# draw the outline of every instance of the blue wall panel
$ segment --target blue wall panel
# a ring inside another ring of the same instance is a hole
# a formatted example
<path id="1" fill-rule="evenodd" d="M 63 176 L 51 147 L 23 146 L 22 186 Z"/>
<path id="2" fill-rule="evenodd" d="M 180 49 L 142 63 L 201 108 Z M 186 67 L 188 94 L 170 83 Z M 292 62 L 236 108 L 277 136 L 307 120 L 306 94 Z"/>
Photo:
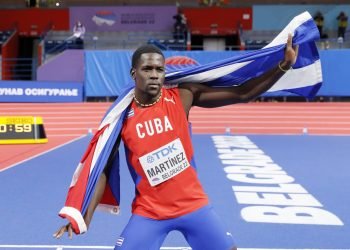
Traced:
<path id="1" fill-rule="evenodd" d="M 90 51 L 86 53 L 86 73 L 85 92 L 86 96 L 116 96 L 120 94 L 122 90 L 128 83 L 133 82 L 129 74 L 131 62 L 131 51 Z M 323 84 L 318 94 L 320 96 L 350 96 L 350 50 L 343 49 L 341 50 L 324 50 L 320 51 L 320 56 L 322 65 L 323 77 Z M 169 67 L 179 67 L 183 64 L 203 64 L 227 58 L 242 52 L 236 51 L 208 52 L 210 51 L 180 51 L 166 51 L 165 55 L 168 60 L 171 59 L 172 63 Z"/>

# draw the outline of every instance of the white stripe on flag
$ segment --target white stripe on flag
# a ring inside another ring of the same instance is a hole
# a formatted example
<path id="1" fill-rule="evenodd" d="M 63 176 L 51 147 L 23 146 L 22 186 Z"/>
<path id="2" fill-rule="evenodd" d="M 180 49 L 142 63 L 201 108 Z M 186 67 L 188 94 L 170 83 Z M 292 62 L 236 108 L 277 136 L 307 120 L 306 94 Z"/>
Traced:
<path id="1" fill-rule="evenodd" d="M 309 65 L 302 68 L 294 69 L 289 70 L 286 74 L 281 77 L 268 91 L 269 92 L 277 91 L 281 90 L 290 89 L 294 89 L 309 86 L 315 85 L 316 84 L 322 82 L 322 76 L 321 65 L 320 60 L 316 60 L 314 64 Z"/>
<path id="2" fill-rule="evenodd" d="M 79 229 L 79 233 L 81 234 L 87 231 L 87 227 L 85 223 L 84 219 L 81 214 L 80 211 L 73 207 L 64 206 L 60 211 L 59 214 L 62 214 L 67 215 L 74 219 L 77 224 Z"/>
<path id="3" fill-rule="evenodd" d="M 99 128 L 100 129 L 104 127 L 105 125 L 110 124 L 99 138 L 96 147 L 93 157 L 90 169 L 90 175 L 93 170 L 95 166 L 97 160 L 105 145 L 118 122 L 122 113 L 128 106 L 131 102 L 133 97 L 134 89 L 132 89 L 107 115 L 102 122 Z"/>
<path id="4" fill-rule="evenodd" d="M 180 78 L 175 79 L 171 81 L 168 82 L 170 83 L 180 83 L 189 82 L 193 83 L 198 82 L 208 82 L 216 79 L 231 73 L 245 66 L 251 62 L 252 61 L 246 61 L 248 62 L 236 63 L 210 70 L 208 70 L 204 72 Z"/>

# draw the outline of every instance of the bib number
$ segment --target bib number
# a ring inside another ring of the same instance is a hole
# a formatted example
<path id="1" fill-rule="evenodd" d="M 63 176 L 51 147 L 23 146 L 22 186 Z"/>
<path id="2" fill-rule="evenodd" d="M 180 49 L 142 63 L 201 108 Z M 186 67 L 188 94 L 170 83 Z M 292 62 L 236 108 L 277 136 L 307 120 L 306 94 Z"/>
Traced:
<path id="1" fill-rule="evenodd" d="M 179 138 L 178 138 L 173 141 L 143 156 L 139 158 L 142 167 L 144 171 L 151 186 L 155 186 L 163 182 L 168 180 L 177 175 L 186 169 L 190 165 L 188 161 L 182 144 Z"/>

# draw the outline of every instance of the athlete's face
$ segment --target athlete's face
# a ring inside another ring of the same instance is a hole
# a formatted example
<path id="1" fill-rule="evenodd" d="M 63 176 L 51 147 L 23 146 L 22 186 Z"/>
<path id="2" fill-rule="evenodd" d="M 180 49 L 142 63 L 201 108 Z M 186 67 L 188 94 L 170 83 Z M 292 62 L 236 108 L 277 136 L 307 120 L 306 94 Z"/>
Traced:
<path id="1" fill-rule="evenodd" d="M 165 61 L 163 56 L 157 53 L 143 53 L 135 66 L 131 71 L 132 77 L 134 78 L 136 87 L 135 91 L 141 96 L 153 98 L 158 96 L 161 89 L 163 85 L 165 77 Z"/>

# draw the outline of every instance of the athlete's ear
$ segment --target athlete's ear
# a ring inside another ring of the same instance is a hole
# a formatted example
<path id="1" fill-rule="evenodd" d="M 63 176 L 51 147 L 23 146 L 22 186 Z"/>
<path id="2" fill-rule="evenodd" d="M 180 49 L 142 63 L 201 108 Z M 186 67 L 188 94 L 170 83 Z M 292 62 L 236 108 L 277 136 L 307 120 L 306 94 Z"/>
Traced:
<path id="1" fill-rule="evenodd" d="M 135 69 L 133 68 L 131 69 L 130 70 L 130 74 L 133 80 L 134 79 L 135 81 Z"/>

